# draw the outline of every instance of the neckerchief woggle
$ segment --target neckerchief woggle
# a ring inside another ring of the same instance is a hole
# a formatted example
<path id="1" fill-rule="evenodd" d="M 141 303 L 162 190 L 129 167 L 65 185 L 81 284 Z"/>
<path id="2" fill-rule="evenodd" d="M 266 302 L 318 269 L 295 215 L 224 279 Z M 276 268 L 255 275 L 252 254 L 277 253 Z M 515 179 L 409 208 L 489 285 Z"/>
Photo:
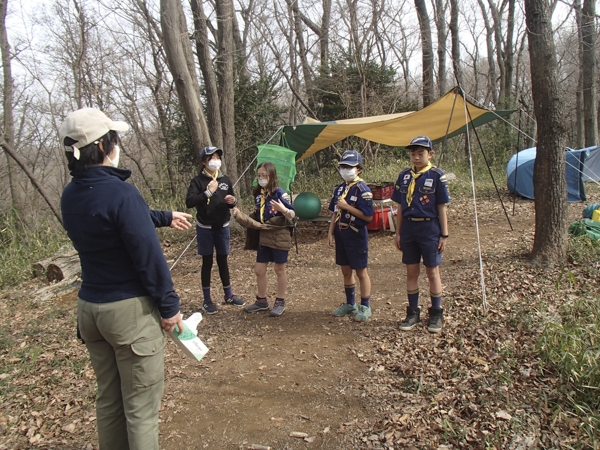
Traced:
<path id="1" fill-rule="evenodd" d="M 338 202 L 340 198 L 343 199 L 348 195 L 350 188 L 362 180 L 361 178 L 357 176 L 351 183 L 347 184 L 347 185 L 343 193 L 338 197 Z M 340 219 L 342 214 L 342 211 L 338 206 L 336 215 L 335 222 L 339 222 Z"/>
<path id="2" fill-rule="evenodd" d="M 434 166 L 429 162 L 424 168 L 417 172 L 413 171 L 414 165 L 411 171 L 412 179 L 408 187 L 407 197 L 406 198 L 408 207 L 412 203 L 414 191 L 416 184 L 416 179 L 429 170 Z"/>

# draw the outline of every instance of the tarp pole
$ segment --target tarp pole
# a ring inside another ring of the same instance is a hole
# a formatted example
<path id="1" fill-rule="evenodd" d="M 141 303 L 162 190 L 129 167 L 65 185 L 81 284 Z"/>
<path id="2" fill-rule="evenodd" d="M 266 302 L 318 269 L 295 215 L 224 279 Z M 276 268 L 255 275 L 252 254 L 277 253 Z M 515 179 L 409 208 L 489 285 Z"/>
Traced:
<path id="1" fill-rule="evenodd" d="M 457 88 L 455 88 L 455 94 L 453 103 L 447 126 L 447 127 L 443 143 L 442 144 L 442 150 L 438 159 L 438 164 L 437 162 L 438 167 L 441 167 L 442 161 L 442 159 L 444 154 L 443 152 L 447 145 L 447 142 L 449 131 L 451 124 L 454 111 L 457 100 Z M 463 101 L 465 101 L 464 97 L 463 96 Z"/>
<path id="2" fill-rule="evenodd" d="M 466 133 L 465 133 L 469 159 L 469 163 L 473 200 L 476 235 L 478 249 L 478 253 L 480 274 L 480 283 L 482 291 L 482 306 L 485 311 L 488 307 L 486 297 L 485 279 L 484 275 L 482 257 L 481 244 L 479 231 L 477 207 L 475 184 L 473 166 L 473 162 L 470 142 L 469 125 L 470 114 L 468 112 L 467 103 L 464 101 L 464 111 L 466 127 Z"/>
<path id="3" fill-rule="evenodd" d="M 472 128 L 477 139 L 478 143 L 489 173 L 495 188 L 498 197 L 501 204 L 507 220 L 512 232 L 514 229 L 511 222 L 506 208 L 504 204 L 497 185 L 494 178 L 490 165 L 484 151 L 483 152 L 483 147 L 477 131 L 475 127 Z M 465 101 L 465 106 L 466 114 L 468 115 L 469 123 L 471 123 L 472 119 L 469 111 L 467 103 Z"/>
<path id="4" fill-rule="evenodd" d="M 518 179 L 517 174 L 519 165 L 518 164 L 518 156 L 520 149 L 520 143 L 521 133 L 518 133 L 517 147 L 516 152 L 516 156 L 515 179 L 515 192 L 513 195 L 513 216 L 515 216 L 516 201 L 517 193 L 516 195 L 517 189 L 517 181 Z M 522 117 L 522 109 L 520 109 L 519 112 L 519 129 L 521 128 L 522 122 L 521 123 Z"/>

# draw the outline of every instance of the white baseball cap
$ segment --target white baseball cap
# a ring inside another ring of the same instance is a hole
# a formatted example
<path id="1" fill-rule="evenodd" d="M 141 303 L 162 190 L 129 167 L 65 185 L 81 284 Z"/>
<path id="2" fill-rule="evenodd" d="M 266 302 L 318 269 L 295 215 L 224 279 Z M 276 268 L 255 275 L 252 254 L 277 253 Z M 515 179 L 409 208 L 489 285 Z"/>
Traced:
<path id="1" fill-rule="evenodd" d="M 110 131 L 126 131 L 130 128 L 127 123 L 120 121 L 113 121 L 106 116 L 103 112 L 95 108 L 82 108 L 67 115 L 59 130 L 59 134 L 61 142 L 64 146 L 64 140 L 66 136 L 77 142 L 72 145 L 76 159 L 79 159 L 79 153 L 78 149 L 82 148 L 94 142 L 106 134 Z"/>

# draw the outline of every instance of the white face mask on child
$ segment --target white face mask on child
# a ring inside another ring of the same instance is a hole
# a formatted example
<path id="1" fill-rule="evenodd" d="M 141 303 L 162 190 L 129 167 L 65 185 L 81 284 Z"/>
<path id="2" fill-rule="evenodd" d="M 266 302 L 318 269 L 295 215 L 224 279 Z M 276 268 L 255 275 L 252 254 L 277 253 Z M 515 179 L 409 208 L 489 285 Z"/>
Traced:
<path id="1" fill-rule="evenodd" d="M 339 168 L 339 172 L 344 181 L 349 182 L 355 179 L 357 175 L 357 169 L 355 168 L 341 168 L 340 170 Z"/>
<path id="2" fill-rule="evenodd" d="M 120 154 L 120 149 L 118 145 L 115 145 L 112 153 L 116 155 L 112 160 L 107 154 L 106 157 L 111 167 L 117 168 L 119 164 Z"/>
<path id="3" fill-rule="evenodd" d="M 208 163 L 208 169 L 212 171 L 216 171 L 220 169 L 221 165 L 221 160 L 219 160 L 211 159 Z"/>
<path id="4" fill-rule="evenodd" d="M 268 179 L 266 179 L 260 178 L 262 179 L 258 179 L 258 182 L 259 186 L 264 187 L 268 184 Z"/>

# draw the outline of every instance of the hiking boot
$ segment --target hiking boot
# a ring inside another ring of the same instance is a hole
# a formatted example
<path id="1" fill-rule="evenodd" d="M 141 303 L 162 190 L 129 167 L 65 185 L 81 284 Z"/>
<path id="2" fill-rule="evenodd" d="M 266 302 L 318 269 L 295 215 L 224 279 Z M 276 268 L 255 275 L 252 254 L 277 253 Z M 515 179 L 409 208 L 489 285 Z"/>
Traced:
<path id="1" fill-rule="evenodd" d="M 285 303 L 284 299 L 281 299 L 277 298 L 274 303 L 274 307 L 271 310 L 269 314 L 271 316 L 281 316 L 282 314 L 285 310 Z"/>
<path id="2" fill-rule="evenodd" d="M 371 315 L 371 310 L 370 306 L 360 305 L 358 312 L 353 319 L 357 322 L 364 322 L 368 320 Z"/>
<path id="3" fill-rule="evenodd" d="M 443 308 L 436 308 L 432 307 L 428 309 L 429 314 L 429 318 L 428 331 L 431 333 L 438 333 L 442 331 L 443 317 Z"/>
<path id="4" fill-rule="evenodd" d="M 265 297 L 265 299 L 259 299 L 258 296 L 254 304 L 244 307 L 244 311 L 249 313 L 263 311 L 269 310 L 269 306 L 268 301 Z"/>
<path id="5" fill-rule="evenodd" d="M 205 302 L 202 307 L 206 314 L 212 315 L 217 313 L 218 311 L 215 305 L 211 302 Z"/>
<path id="6" fill-rule="evenodd" d="M 412 330 L 416 324 L 420 322 L 420 307 L 414 310 L 409 306 L 407 306 L 407 316 L 405 320 L 399 326 L 400 330 L 407 331 Z"/>
<path id="7" fill-rule="evenodd" d="M 224 303 L 227 304 L 237 306 L 243 306 L 245 303 L 245 301 L 235 295 L 232 295 L 232 296 L 224 300 Z"/>
<path id="8" fill-rule="evenodd" d="M 351 305 L 347 303 L 345 303 L 333 311 L 333 315 L 337 316 L 338 317 L 342 317 L 351 314 L 356 314 L 358 311 L 358 307 L 357 309 L 356 305 Z"/>

